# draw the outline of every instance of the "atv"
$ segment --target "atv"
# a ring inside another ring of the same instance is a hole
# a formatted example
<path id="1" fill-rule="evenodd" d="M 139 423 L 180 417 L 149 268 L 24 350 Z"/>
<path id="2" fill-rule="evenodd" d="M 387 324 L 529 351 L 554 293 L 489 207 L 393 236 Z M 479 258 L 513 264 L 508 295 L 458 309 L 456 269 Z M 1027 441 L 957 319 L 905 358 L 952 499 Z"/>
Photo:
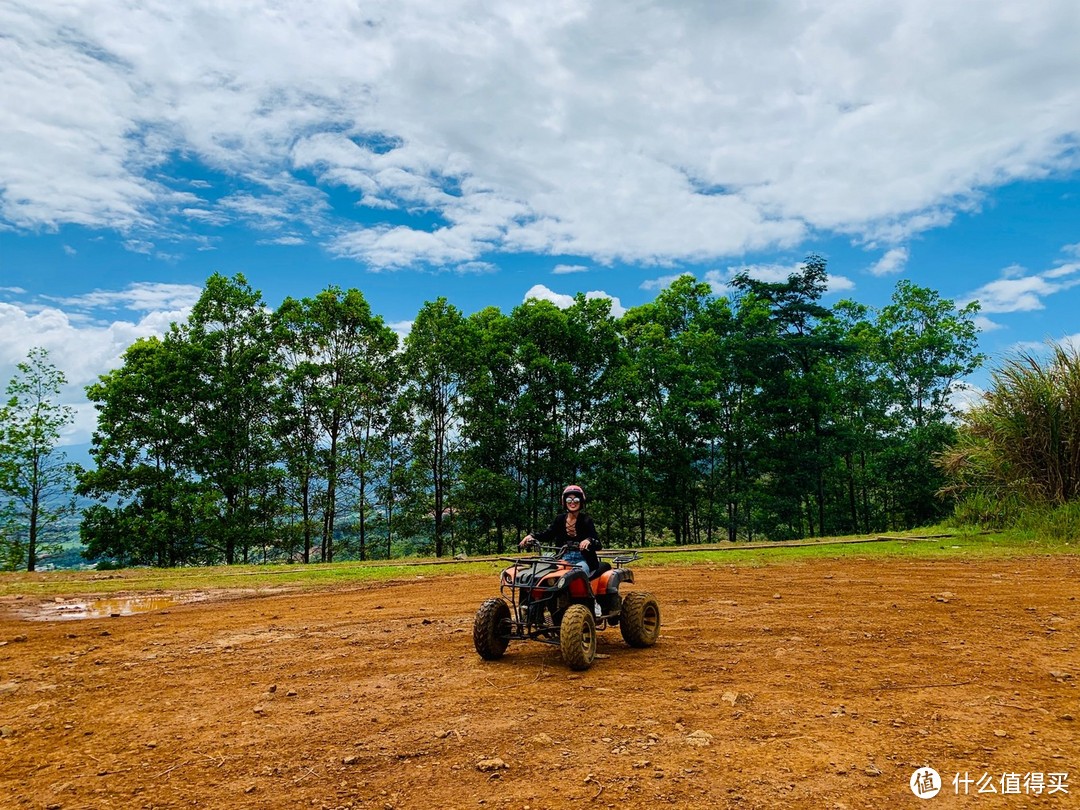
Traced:
<path id="1" fill-rule="evenodd" d="M 621 584 L 634 582 L 633 571 L 625 566 L 642 556 L 635 552 L 598 555 L 601 561 L 598 570 L 590 577 L 579 567 L 560 557 L 568 548 L 544 549 L 537 546 L 538 556 L 501 559 L 512 564 L 501 573 L 500 586 L 501 597 L 485 599 L 475 616 L 473 632 L 474 645 L 479 655 L 486 660 L 497 660 L 503 656 L 511 640 L 533 640 L 559 647 L 564 661 L 573 670 L 587 670 L 596 658 L 596 631 L 618 625 L 624 639 L 631 647 L 644 648 L 655 644 L 659 635 L 661 619 L 658 603 L 652 594 L 639 591 L 620 594 Z"/>

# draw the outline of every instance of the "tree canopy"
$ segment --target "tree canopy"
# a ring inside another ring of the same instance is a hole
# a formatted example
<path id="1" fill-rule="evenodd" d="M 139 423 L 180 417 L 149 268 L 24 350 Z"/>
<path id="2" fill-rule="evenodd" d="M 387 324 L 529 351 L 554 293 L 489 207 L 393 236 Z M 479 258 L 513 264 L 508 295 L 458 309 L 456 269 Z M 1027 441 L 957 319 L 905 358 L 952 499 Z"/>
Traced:
<path id="1" fill-rule="evenodd" d="M 824 260 L 814 256 L 784 281 L 766 282 L 739 275 L 725 297 L 684 275 L 652 301 L 614 318 L 608 301 L 579 295 L 568 308 L 532 299 L 506 313 L 490 307 L 467 317 L 444 298 L 424 304 L 402 346 L 357 290 L 329 288 L 312 299 L 288 300 L 272 311 L 242 277 L 212 276 L 190 318 L 161 339 L 139 341 L 128 349 L 122 365 L 88 389 L 99 414 L 91 469 L 81 475 L 80 493 L 97 501 L 84 513 L 83 532 L 90 554 L 132 563 L 170 564 L 265 559 L 300 559 L 498 552 L 550 519 L 566 482 L 585 486 L 589 509 L 609 546 L 772 539 L 906 528 L 942 515 L 949 506 L 934 495 L 946 481 L 932 460 L 956 435 L 949 395 L 957 379 L 976 367 L 974 305 L 959 310 L 933 292 L 901 281 L 889 305 L 877 311 L 848 300 L 829 308 L 822 303 L 827 276 Z"/>

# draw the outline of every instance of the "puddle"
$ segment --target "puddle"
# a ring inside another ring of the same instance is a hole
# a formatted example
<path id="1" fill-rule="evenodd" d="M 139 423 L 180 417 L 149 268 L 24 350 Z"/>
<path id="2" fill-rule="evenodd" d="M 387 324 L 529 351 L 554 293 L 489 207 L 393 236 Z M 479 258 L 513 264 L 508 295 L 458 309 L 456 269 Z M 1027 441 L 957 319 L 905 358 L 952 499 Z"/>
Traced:
<path id="1" fill-rule="evenodd" d="M 149 595 L 98 598 L 85 600 L 72 600 L 64 599 L 40 605 L 35 615 L 27 617 L 39 621 L 55 621 L 110 618 L 164 610 L 175 606 L 203 600 L 207 598 L 206 594 L 179 595 L 175 594 L 155 594 Z"/>

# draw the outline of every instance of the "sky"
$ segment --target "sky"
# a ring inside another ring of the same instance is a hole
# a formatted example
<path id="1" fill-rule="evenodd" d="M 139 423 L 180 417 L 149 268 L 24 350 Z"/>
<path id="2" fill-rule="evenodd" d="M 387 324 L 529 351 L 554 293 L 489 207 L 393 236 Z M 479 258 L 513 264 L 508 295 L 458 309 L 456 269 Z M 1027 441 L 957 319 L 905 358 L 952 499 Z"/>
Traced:
<path id="1" fill-rule="evenodd" d="M 271 307 L 335 286 L 361 290 L 376 313 L 403 335 L 423 303 L 443 295 L 466 315 L 492 305 L 508 312 L 531 296 L 566 304 L 576 292 L 611 298 L 614 314 L 652 300 L 673 278 L 688 272 L 723 295 L 734 272 L 781 281 L 811 253 L 825 257 L 830 275 L 826 306 L 845 298 L 883 307 L 902 278 L 962 305 L 978 299 L 986 367 L 967 382 L 985 388 L 995 363 L 1057 342 L 1080 344 L 1080 4 L 1072 0 L 791 0 L 550 0 L 534 3 L 488 0 L 111 0 L 0 0 L 0 386 L 33 347 L 42 346 L 70 381 L 62 398 L 78 412 L 63 443 L 86 444 L 95 421 L 82 389 L 119 363 L 127 345 L 185 319 L 210 274 L 243 275 Z"/>

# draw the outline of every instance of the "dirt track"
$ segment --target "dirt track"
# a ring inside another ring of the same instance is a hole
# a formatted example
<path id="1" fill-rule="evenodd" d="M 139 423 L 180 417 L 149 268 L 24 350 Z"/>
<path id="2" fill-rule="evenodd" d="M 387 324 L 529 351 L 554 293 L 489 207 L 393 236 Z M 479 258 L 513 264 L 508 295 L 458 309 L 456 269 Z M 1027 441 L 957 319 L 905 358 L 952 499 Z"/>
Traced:
<path id="1" fill-rule="evenodd" d="M 600 659 L 588 673 L 570 674 L 553 648 L 534 643 L 513 645 L 501 662 L 483 662 L 471 648 L 472 612 L 495 589 L 495 577 L 436 578 L 315 593 L 230 597 L 120 618 L 54 622 L 27 621 L 28 600 L 0 599 L 0 806 L 7 808 L 289 808 L 808 807 L 1080 807 L 1080 557 L 979 562 L 825 561 L 746 568 L 720 566 L 641 568 L 636 587 L 656 593 L 663 612 L 662 640 L 650 650 L 631 650 L 615 628 L 600 633 Z M 908 785 L 913 771 L 933 765 L 945 781 L 937 799 L 921 802 Z M 972 780 L 958 799 L 952 780 L 957 773 Z"/>

